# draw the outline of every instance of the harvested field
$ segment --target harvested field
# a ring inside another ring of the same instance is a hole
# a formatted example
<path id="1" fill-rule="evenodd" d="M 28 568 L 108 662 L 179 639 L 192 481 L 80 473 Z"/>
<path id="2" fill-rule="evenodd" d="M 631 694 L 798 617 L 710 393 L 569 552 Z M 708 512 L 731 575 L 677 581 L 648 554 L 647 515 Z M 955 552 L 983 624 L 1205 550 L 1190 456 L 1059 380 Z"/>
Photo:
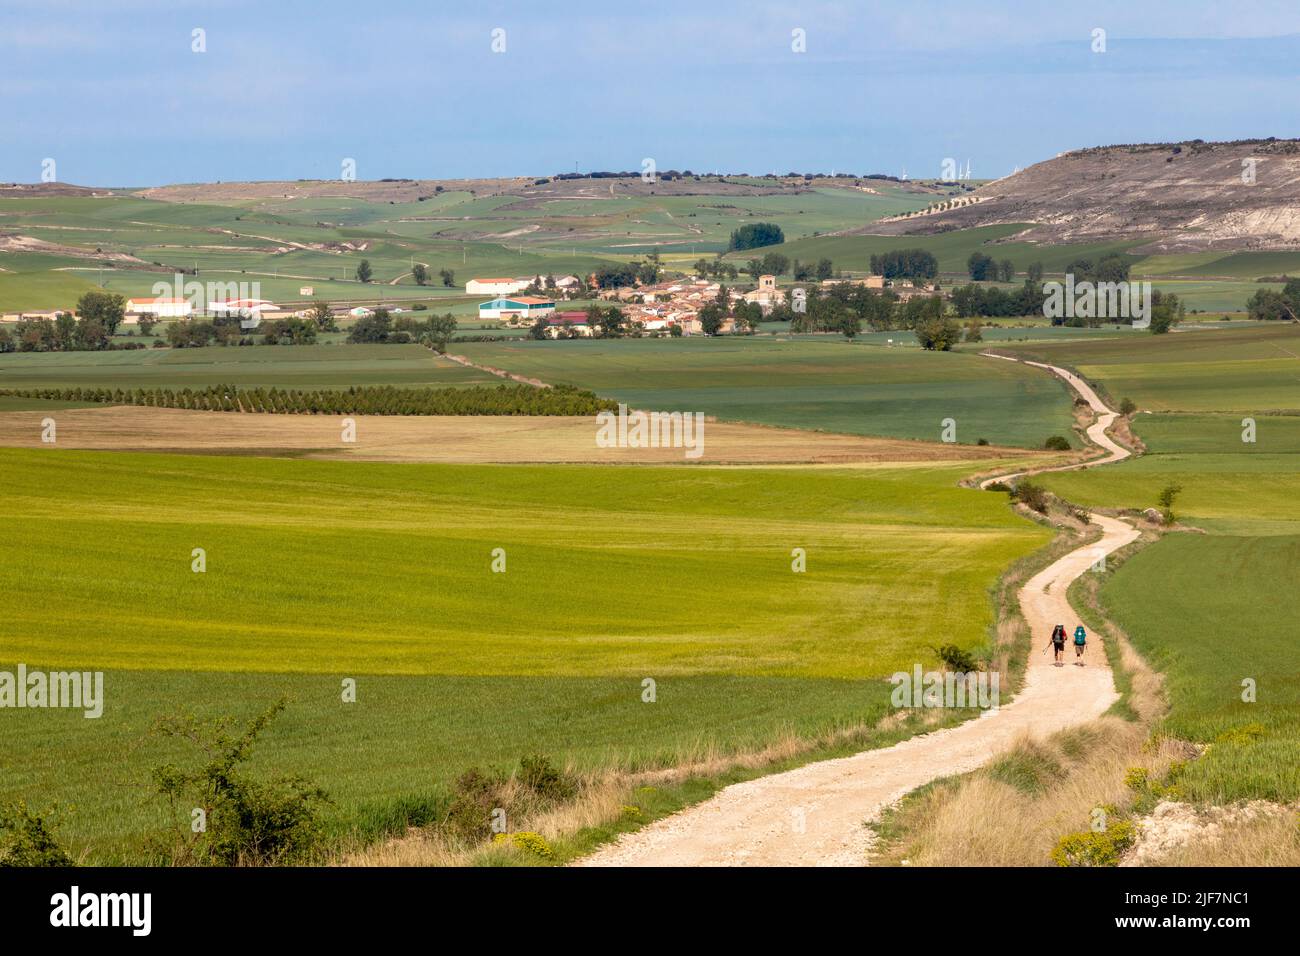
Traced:
<path id="1" fill-rule="evenodd" d="M 671 463 L 685 460 L 683 448 L 597 448 L 595 420 L 587 417 L 358 416 L 355 443 L 343 443 L 339 416 L 257 415 L 129 406 L 94 408 L 0 412 L 0 447 L 42 447 L 41 422 L 48 414 L 55 418 L 58 448 L 260 455 L 401 462 L 600 463 Z M 951 445 L 803 431 L 742 424 L 707 421 L 700 463 L 770 464 L 783 463 L 832 464 L 964 461 L 1017 458 L 1043 454 L 992 446 Z"/>

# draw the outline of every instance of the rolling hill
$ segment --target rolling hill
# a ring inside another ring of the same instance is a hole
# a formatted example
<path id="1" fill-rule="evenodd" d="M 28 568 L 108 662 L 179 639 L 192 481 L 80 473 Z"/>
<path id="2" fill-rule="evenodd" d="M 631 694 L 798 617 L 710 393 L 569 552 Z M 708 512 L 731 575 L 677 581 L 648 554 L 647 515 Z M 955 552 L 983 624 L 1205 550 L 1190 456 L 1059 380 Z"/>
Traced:
<path id="1" fill-rule="evenodd" d="M 1197 140 L 1180 143 L 1105 146 L 1071 151 L 980 187 L 956 207 L 894 217 L 853 230 L 851 234 L 932 234 L 981 226 L 1017 223 L 1031 224 L 1017 239 L 1054 243 L 1126 239 L 1142 241 L 1137 253 L 1170 253 L 1240 250 L 1291 250 L 1300 248 L 1300 141 L 1269 139 L 1214 143 Z"/>

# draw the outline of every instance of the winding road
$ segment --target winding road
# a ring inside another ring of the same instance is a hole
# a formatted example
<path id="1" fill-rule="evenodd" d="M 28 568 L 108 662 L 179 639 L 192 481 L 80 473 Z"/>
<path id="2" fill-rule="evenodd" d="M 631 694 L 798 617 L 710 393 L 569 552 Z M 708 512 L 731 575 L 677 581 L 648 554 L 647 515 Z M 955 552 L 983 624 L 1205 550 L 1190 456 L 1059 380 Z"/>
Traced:
<path id="1" fill-rule="evenodd" d="M 583 866 L 771 866 L 866 865 L 870 835 L 864 824 L 907 793 L 939 777 L 972 771 L 1023 737 L 1041 738 L 1100 716 L 1119 698 L 1104 654 L 1094 641 L 1085 656 L 1086 666 L 1055 666 L 1039 645 L 1059 622 L 1071 629 L 1078 619 L 1065 598 L 1069 585 L 1099 559 L 1137 539 L 1137 529 L 1117 519 L 1094 515 L 1091 520 L 1104 531 L 1102 538 L 1063 556 L 1028 580 L 1017 597 L 1033 638 L 1023 686 L 1013 701 L 955 727 L 920 735 L 886 748 L 866 751 L 849 757 L 811 763 L 797 769 L 729 786 L 705 801 L 626 835 L 575 864 Z M 1131 453 L 1104 434 L 1118 414 L 1105 406 L 1089 386 L 1067 370 L 1031 362 L 1061 377 L 1087 401 L 1099 418 L 1086 434 L 1108 455 L 1064 468 L 1091 467 L 1124 459 Z M 980 485 L 1016 477 L 1017 473 L 992 477 Z"/>

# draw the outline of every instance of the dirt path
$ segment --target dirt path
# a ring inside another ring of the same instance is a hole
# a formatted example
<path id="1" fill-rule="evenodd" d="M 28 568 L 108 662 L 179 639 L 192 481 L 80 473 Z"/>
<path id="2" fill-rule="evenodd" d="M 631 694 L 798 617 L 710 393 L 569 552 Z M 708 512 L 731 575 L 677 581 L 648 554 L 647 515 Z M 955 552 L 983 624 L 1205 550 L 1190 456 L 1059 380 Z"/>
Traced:
<path id="1" fill-rule="evenodd" d="M 1118 417 L 1118 413 L 1108 408 L 1085 381 L 1065 369 L 1034 361 L 1024 361 L 1029 365 L 1045 369 L 1062 378 L 1085 400 L 1097 415 L 1097 421 L 1087 429 L 1087 436 L 1096 445 L 1105 450 L 1106 455 L 1081 463 L 994 476 L 979 482 L 982 489 L 997 481 L 1005 482 L 1025 475 L 1051 471 L 1083 469 L 1119 461 L 1131 456 L 1131 452 L 1113 440 L 1106 432 Z M 988 357 L 1011 361 L 1022 361 L 1011 357 L 990 353 L 981 353 Z"/>
<path id="2" fill-rule="evenodd" d="M 1056 665 L 1042 652 L 1054 624 L 1063 623 L 1071 632 L 1078 619 L 1066 600 L 1067 587 L 1098 559 L 1134 541 L 1139 532 L 1119 519 L 1093 516 L 1104 537 L 1062 557 L 1029 580 L 1019 592 L 1019 603 L 1033 638 L 1023 687 L 1013 702 L 956 727 L 914 737 L 893 746 L 826 761 L 727 787 L 709 800 L 629 834 L 583 860 L 577 865 L 604 866 L 865 865 L 870 834 L 863 825 L 900 797 L 938 777 L 970 772 L 1022 737 L 1042 737 L 1097 718 L 1119 698 L 1103 650 L 1094 642 L 1085 655 L 1086 666 Z M 1065 379 L 1101 416 L 1087 434 L 1109 453 L 1079 468 L 1124 459 L 1130 453 L 1103 434 L 1115 416 L 1086 384 L 1063 369 L 1041 365 Z"/>

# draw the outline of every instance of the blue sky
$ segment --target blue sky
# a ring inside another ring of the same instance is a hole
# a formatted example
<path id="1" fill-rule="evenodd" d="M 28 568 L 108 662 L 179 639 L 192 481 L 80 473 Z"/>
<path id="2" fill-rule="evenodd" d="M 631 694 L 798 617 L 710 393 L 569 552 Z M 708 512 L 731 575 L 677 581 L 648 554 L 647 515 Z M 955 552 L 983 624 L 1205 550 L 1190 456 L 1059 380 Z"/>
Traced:
<path id="1" fill-rule="evenodd" d="M 1076 147 L 1111 143 L 1300 135 L 1300 3 L 1290 0 L 1072 2 L 1045 0 L 817 2 L 514 3 L 185 0 L 4 0 L 0 7 L 0 181 L 36 182 L 44 159 L 54 158 L 59 180 L 90 185 L 143 185 L 214 180 L 335 178 L 345 157 L 355 159 L 358 178 L 447 178 L 637 168 L 650 156 L 661 170 L 908 172 L 912 176 L 937 176 L 944 158 L 970 161 L 975 177 L 994 177 Z M 191 52 L 194 29 L 205 30 L 206 53 Z M 1106 30 L 1106 53 L 1092 52 L 1095 28 Z M 505 52 L 492 52 L 492 31 L 505 30 Z M 806 32 L 806 53 L 791 50 L 795 29 Z"/>

